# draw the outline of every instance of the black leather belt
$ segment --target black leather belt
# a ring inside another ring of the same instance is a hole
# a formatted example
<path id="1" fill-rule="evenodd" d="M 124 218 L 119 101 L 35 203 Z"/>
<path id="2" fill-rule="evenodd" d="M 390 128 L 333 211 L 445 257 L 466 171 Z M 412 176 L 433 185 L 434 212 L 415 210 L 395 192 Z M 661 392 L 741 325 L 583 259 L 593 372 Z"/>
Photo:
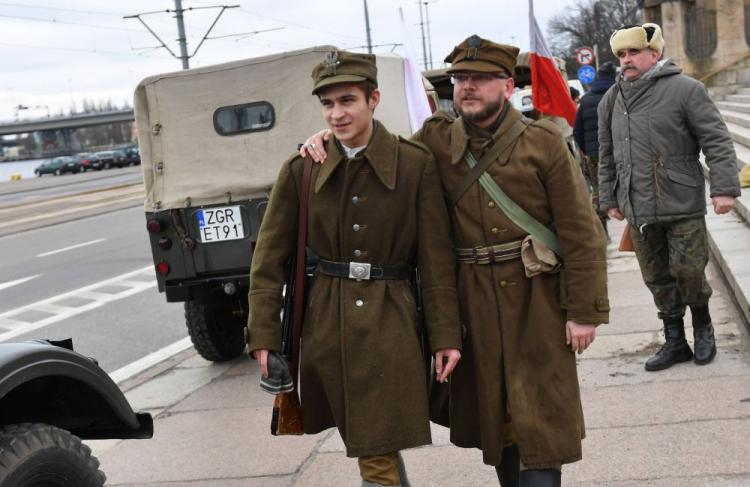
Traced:
<path id="1" fill-rule="evenodd" d="M 510 260 L 521 257 L 521 248 L 522 240 L 485 247 L 461 248 L 456 248 L 456 260 L 458 263 L 489 264 L 495 262 L 501 262 Z"/>
<path id="2" fill-rule="evenodd" d="M 368 263 L 354 262 L 337 262 L 320 259 L 317 268 L 322 274 L 334 277 L 346 278 L 358 280 L 399 280 L 411 278 L 412 267 L 408 265 L 384 266 L 376 266 Z"/>

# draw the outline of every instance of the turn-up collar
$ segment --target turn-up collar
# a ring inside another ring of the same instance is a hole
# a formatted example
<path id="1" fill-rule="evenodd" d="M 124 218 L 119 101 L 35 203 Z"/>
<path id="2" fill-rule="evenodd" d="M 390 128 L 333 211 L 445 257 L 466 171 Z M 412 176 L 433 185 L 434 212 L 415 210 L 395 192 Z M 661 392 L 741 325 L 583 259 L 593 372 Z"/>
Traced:
<path id="1" fill-rule="evenodd" d="M 451 164 L 455 165 L 462 161 L 467 148 L 470 137 L 466 131 L 464 124 L 464 120 L 459 116 L 452 125 L 451 130 L 451 138 L 450 142 L 451 150 Z M 514 124 L 522 118 L 522 114 L 510 105 L 510 100 L 505 101 L 506 106 L 500 116 L 503 119 L 498 128 L 492 136 L 493 144 Z"/>
<path id="2" fill-rule="evenodd" d="M 383 185 L 390 190 L 394 190 L 396 186 L 396 181 L 398 154 L 398 141 L 396 137 L 389 133 L 379 121 L 375 120 L 372 136 L 367 146 L 355 159 L 362 158 L 368 162 Z M 321 167 L 315 185 L 315 194 L 319 193 L 321 189 L 340 164 L 347 163 L 347 158 L 337 146 L 334 136 L 326 144 L 326 150 L 328 157 Z"/>

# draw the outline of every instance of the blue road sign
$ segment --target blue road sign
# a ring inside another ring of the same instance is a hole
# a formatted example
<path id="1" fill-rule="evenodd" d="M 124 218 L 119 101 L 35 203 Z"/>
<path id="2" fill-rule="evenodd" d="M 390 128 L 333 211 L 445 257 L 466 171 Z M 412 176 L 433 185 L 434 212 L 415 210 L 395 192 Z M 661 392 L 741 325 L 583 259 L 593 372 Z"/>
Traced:
<path id="1" fill-rule="evenodd" d="M 583 84 L 589 84 L 593 82 L 596 76 L 596 72 L 594 68 L 590 65 L 584 65 L 579 68 L 577 72 L 578 78 Z"/>

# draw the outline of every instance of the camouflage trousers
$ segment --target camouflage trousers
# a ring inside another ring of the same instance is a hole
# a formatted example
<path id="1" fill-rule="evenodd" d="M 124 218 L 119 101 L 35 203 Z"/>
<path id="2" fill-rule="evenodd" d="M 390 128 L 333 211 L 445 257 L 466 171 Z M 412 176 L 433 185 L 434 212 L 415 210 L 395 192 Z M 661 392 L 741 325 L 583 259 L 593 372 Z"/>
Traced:
<path id="1" fill-rule="evenodd" d="M 668 222 L 648 224 L 640 229 L 632 226 L 632 238 L 643 279 L 653 296 L 660 319 L 684 316 L 686 306 L 707 305 L 712 290 L 705 278 L 705 270 L 708 260 L 708 246 L 705 221 L 704 216 Z"/>

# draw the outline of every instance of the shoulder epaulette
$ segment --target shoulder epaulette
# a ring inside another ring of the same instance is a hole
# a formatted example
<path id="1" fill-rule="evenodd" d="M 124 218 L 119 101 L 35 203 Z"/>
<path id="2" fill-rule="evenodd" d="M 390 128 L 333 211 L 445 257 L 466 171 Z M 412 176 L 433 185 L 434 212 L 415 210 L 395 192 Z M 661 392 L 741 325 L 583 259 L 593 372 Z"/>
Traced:
<path id="1" fill-rule="evenodd" d="M 456 120 L 455 115 L 447 111 L 439 110 L 432 114 L 429 118 L 425 120 L 425 124 L 434 122 L 443 121 L 452 122 Z"/>
<path id="2" fill-rule="evenodd" d="M 293 153 L 289 156 L 289 157 L 286 162 L 286 164 L 292 165 L 294 163 L 298 161 L 302 161 L 303 157 L 300 155 L 298 151 Z"/>
<path id="3" fill-rule="evenodd" d="M 561 135 L 561 131 L 559 127 L 558 127 L 556 123 L 548 119 L 541 119 L 532 121 L 531 126 L 540 128 L 554 135 Z"/>
<path id="4" fill-rule="evenodd" d="M 423 143 L 411 140 L 403 137 L 399 135 L 398 137 L 399 141 L 400 142 L 404 143 L 410 146 L 418 149 L 426 153 L 431 155 L 432 154 L 430 150 Z"/>

